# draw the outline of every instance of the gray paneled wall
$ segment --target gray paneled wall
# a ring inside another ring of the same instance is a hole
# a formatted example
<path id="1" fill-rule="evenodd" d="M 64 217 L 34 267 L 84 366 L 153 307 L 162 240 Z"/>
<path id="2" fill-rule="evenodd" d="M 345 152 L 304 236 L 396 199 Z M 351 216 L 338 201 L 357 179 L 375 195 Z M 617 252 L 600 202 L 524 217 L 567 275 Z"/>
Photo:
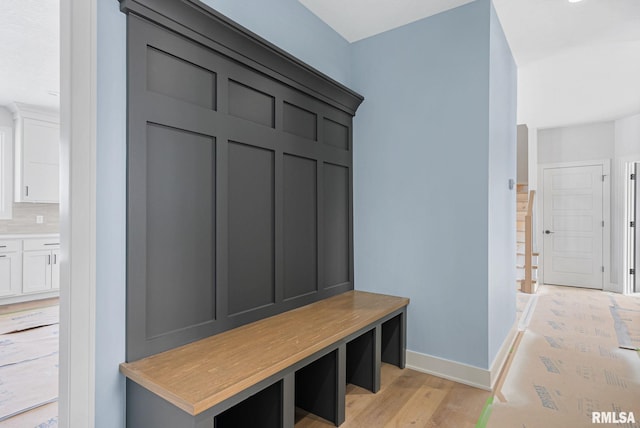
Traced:
<path id="1" fill-rule="evenodd" d="M 128 144 L 128 275 L 127 357 L 130 361 L 339 293 L 353 288 L 351 118 L 362 98 L 311 70 L 249 33 L 251 46 L 237 45 L 229 49 L 175 25 L 182 35 L 130 13 L 128 20 L 129 131 Z M 175 3 L 159 1 L 169 8 L 177 8 L 196 21 L 190 28 L 197 30 L 202 13 Z M 293 77 L 276 72 L 283 57 L 306 72 Z M 205 15 L 216 23 L 225 22 L 217 34 L 224 41 L 229 22 L 209 10 Z M 345 108 L 344 101 L 326 98 L 336 89 L 354 105 Z M 137 2 L 123 2 L 134 8 Z M 272 64 L 269 55 L 278 59 Z M 208 25 L 201 31 L 212 31 Z"/>

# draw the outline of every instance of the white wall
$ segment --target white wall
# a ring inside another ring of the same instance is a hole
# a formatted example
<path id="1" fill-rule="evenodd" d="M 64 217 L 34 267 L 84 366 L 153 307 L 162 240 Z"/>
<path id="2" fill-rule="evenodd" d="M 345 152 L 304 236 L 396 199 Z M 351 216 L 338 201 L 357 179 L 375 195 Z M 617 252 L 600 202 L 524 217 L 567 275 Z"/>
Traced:
<path id="1" fill-rule="evenodd" d="M 14 123 L 13 122 L 13 115 L 9 109 L 5 107 L 1 106 L 0 107 L 0 126 L 13 128 Z"/>
<path id="2" fill-rule="evenodd" d="M 614 154 L 614 121 L 596 123 L 576 126 L 538 130 L 538 164 L 612 159 Z"/>
<path id="3" fill-rule="evenodd" d="M 632 155 L 638 155 L 640 152 L 640 114 L 634 114 L 636 115 L 626 117 L 616 121 L 615 124 L 615 157 L 622 157 Z"/>

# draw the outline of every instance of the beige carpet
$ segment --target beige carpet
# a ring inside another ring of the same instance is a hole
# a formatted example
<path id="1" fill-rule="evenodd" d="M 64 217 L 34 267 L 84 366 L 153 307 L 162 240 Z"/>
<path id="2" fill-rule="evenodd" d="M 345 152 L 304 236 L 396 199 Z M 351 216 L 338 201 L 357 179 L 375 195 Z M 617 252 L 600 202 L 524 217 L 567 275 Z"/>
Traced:
<path id="1" fill-rule="evenodd" d="M 536 304 L 528 326 L 522 335 L 503 383 L 490 408 L 490 415 L 486 426 L 492 428 L 514 428 L 593 427 L 592 412 L 599 412 L 633 412 L 637 422 L 608 426 L 640 427 L 640 354 L 633 350 L 619 348 L 618 337 L 626 327 L 628 336 L 633 340 L 640 326 L 633 324 L 640 305 L 638 298 L 578 288 L 543 286 L 538 291 Z M 621 316 L 614 320 L 611 307 L 617 307 Z"/>

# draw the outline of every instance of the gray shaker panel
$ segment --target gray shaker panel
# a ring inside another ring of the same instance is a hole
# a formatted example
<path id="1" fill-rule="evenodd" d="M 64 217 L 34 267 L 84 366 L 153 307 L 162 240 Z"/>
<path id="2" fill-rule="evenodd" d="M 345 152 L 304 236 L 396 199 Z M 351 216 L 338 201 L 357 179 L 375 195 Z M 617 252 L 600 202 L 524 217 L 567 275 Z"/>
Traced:
<path id="1" fill-rule="evenodd" d="M 284 155 L 284 251 L 284 299 L 288 299 L 317 291 L 317 182 L 316 161 L 291 155 Z"/>
<path id="2" fill-rule="evenodd" d="M 283 108 L 283 127 L 284 131 L 305 138 L 312 140 L 317 140 L 317 115 L 314 113 L 302 108 L 289 103 L 285 102 Z"/>
<path id="3" fill-rule="evenodd" d="M 147 46 L 147 89 L 206 108 L 216 110 L 216 73 L 154 48 Z"/>
<path id="4" fill-rule="evenodd" d="M 147 128 L 147 234 L 146 329 L 147 339 L 176 330 L 215 320 L 214 270 L 215 266 L 214 241 L 215 208 L 215 142 L 214 138 L 176 129 L 151 124 Z"/>
<path id="5" fill-rule="evenodd" d="M 275 115 L 274 117 L 275 107 L 275 102 L 274 97 L 256 89 L 229 79 L 228 92 L 228 106 L 229 114 L 260 124 L 274 128 Z"/>
<path id="6" fill-rule="evenodd" d="M 128 16 L 128 124 L 127 325 L 127 360 L 131 361 L 325 298 L 353 288 L 351 212 L 350 193 L 351 143 L 344 149 L 344 128 L 351 140 L 351 115 L 361 98 L 331 81 L 312 85 L 319 76 L 313 73 L 301 80 L 275 72 L 267 55 L 280 53 L 250 36 L 221 17 L 199 9 L 196 2 L 176 2 L 172 0 L 122 0 Z M 175 156 L 158 145 L 157 164 L 146 167 L 155 154 L 147 152 L 148 132 L 171 142 L 168 146 L 200 147 L 194 141 L 208 141 L 212 153 L 197 153 L 190 162 L 187 154 Z M 164 188 L 187 189 L 200 185 L 200 161 L 210 159 L 212 171 L 203 179 L 210 184 L 210 200 L 179 190 L 164 193 Z M 203 205 L 210 206 L 211 229 L 202 229 Z M 181 212 L 183 223 L 175 224 L 179 206 L 186 206 Z M 177 247 L 165 237 L 178 232 Z M 176 163 L 181 171 L 175 174 L 165 174 Z M 337 100 L 327 98 L 336 88 L 340 94 Z M 255 52 L 267 54 L 256 62 Z"/>
<path id="7" fill-rule="evenodd" d="M 229 245 L 228 290 L 228 313 L 232 315 L 275 303 L 275 244 L 274 225 L 275 221 L 274 202 L 275 193 L 274 184 L 274 152 L 269 150 L 234 142 L 229 142 L 228 159 L 228 238 Z"/>
<path id="8" fill-rule="evenodd" d="M 324 128 L 323 129 L 324 134 L 323 137 L 324 144 L 325 143 L 338 148 L 345 150 L 349 150 L 349 128 L 330 119 L 324 118 L 323 123 Z"/>
<path id="9" fill-rule="evenodd" d="M 324 200 L 324 255 L 324 284 L 325 288 L 345 283 L 350 281 L 350 247 L 349 243 L 350 229 L 350 221 L 349 168 L 326 163 L 324 163 L 324 186 L 323 190 Z"/>

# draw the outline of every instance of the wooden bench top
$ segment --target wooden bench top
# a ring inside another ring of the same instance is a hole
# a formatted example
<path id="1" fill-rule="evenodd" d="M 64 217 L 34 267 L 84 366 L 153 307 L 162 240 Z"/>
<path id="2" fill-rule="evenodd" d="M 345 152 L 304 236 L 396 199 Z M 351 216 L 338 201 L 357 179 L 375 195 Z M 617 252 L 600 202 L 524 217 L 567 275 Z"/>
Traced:
<path id="1" fill-rule="evenodd" d="M 194 416 L 327 347 L 408 305 L 410 299 L 358 291 L 350 291 L 324 300 L 224 332 L 183 346 L 133 362 L 120 364 L 120 371 L 127 377 Z"/>

